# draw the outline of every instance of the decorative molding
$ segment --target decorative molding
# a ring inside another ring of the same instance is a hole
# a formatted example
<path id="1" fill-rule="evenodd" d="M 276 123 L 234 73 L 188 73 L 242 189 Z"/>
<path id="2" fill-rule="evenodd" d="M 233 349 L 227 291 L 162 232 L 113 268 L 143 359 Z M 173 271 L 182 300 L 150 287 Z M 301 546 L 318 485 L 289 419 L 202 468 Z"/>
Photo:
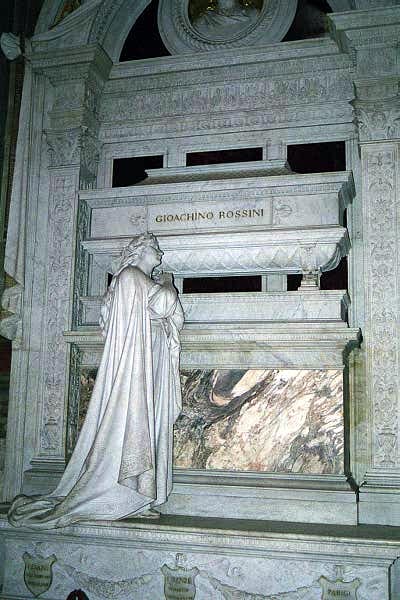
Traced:
<path id="1" fill-rule="evenodd" d="M 243 233 L 238 232 L 165 235 L 157 235 L 164 254 L 164 268 L 180 277 L 221 275 L 221 273 L 233 275 L 256 273 L 277 272 L 290 273 L 317 272 L 334 269 L 342 257 L 348 254 L 350 244 L 346 229 L 339 226 L 331 226 L 324 228 L 306 228 L 299 231 L 283 230 L 276 231 L 264 229 Z M 96 239 L 83 241 L 82 245 L 93 257 L 97 270 L 96 279 L 102 273 L 113 272 L 113 261 L 119 254 L 129 238 L 122 238 L 115 239 Z"/>
<path id="2" fill-rule="evenodd" d="M 243 368 L 244 364 L 247 368 L 268 368 L 341 369 L 351 350 L 360 344 L 360 331 L 355 328 L 345 328 L 342 324 L 320 323 L 316 324 L 292 323 L 290 325 L 279 323 L 258 324 L 254 326 L 247 324 L 209 322 L 189 324 L 184 329 L 181 336 L 182 344 L 181 368 Z M 82 350 L 82 365 L 94 367 L 98 366 L 104 342 L 98 327 L 85 330 L 65 332 L 63 337 L 67 343 L 76 345 Z"/>
<path id="3" fill-rule="evenodd" d="M 190 87 L 181 89 L 145 90 L 127 94 L 111 94 L 105 92 L 101 109 L 101 117 L 104 122 L 137 121 L 177 115 L 181 118 L 187 115 L 200 114 L 210 115 L 223 111 L 269 109 L 273 106 L 279 106 L 279 111 L 285 106 L 300 104 L 316 104 L 346 99 L 351 100 L 353 96 L 353 87 L 348 73 L 341 71 L 328 71 L 314 75 L 309 74 L 282 79 L 268 79 L 262 78 L 240 82 L 215 84 L 205 83 L 203 87 Z M 134 114 L 131 106 L 135 106 Z"/>
<path id="4" fill-rule="evenodd" d="M 112 20 L 118 13 L 123 5 L 125 0 L 114 0 L 110 2 L 106 0 L 101 0 L 100 8 L 99 8 L 90 33 L 89 42 L 101 42 Z M 150 0 L 142 2 L 144 9 Z"/>
<path id="5" fill-rule="evenodd" d="M 176 116 L 152 119 L 148 119 L 141 123 L 132 118 L 132 114 L 123 122 L 114 123 L 114 114 L 103 115 L 107 120 L 101 124 L 100 138 L 107 143 L 137 140 L 147 140 L 164 138 L 192 136 L 213 133 L 229 133 L 233 132 L 240 137 L 250 132 L 279 129 L 283 127 L 314 126 L 315 130 L 314 135 L 325 138 L 327 134 L 327 123 L 334 124 L 338 131 L 343 130 L 342 139 L 353 136 L 354 127 L 352 123 L 352 111 L 347 99 L 333 104 L 313 106 L 305 106 L 266 108 L 262 110 L 230 112 L 224 112 L 213 115 L 200 115 Z M 336 131 L 333 136 L 337 138 Z"/>

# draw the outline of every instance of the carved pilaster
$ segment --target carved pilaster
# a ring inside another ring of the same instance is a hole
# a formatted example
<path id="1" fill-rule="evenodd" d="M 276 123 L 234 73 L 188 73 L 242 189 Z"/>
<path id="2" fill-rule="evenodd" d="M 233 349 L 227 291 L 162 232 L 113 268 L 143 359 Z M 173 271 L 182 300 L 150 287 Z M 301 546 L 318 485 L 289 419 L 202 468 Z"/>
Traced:
<path id="1" fill-rule="evenodd" d="M 62 174 L 57 171 L 52 174 L 49 208 L 48 265 L 47 281 L 45 327 L 46 335 L 44 348 L 42 417 L 40 427 L 39 452 L 41 456 L 64 456 L 64 411 L 66 390 L 68 359 L 68 349 L 63 338 L 63 333 L 69 326 L 69 322 L 73 259 L 73 241 L 78 186 L 77 171 L 71 169 Z"/>
<path id="2" fill-rule="evenodd" d="M 398 325 L 399 305 L 397 276 L 399 265 L 399 255 L 397 227 L 398 212 L 400 208 L 400 200 L 397 196 L 396 175 L 396 162 L 399 158 L 397 144 L 376 144 L 363 148 L 363 161 L 365 168 L 364 188 L 366 212 L 367 261 L 369 265 L 369 375 L 368 382 L 373 404 L 373 466 L 379 468 L 400 469 L 398 445 L 398 419 L 392 417 L 400 411 L 399 394 L 399 356 Z"/>
<path id="3" fill-rule="evenodd" d="M 400 403 L 400 345 L 399 334 L 400 295 L 399 282 L 400 258 L 399 222 L 400 206 L 400 145 L 398 141 L 374 142 L 370 140 L 361 146 L 361 155 L 363 175 L 363 198 L 365 230 L 366 296 L 366 323 L 364 333 L 366 356 L 366 382 L 371 414 L 370 443 L 370 467 L 365 475 L 366 485 L 361 490 L 361 502 L 360 518 L 362 522 L 376 522 L 393 525 L 400 523 L 400 511 L 389 510 L 382 502 L 383 498 L 376 499 L 368 506 L 371 499 L 368 495 L 368 488 L 378 487 L 381 494 L 384 487 L 400 491 L 400 444 L 399 427 Z"/>

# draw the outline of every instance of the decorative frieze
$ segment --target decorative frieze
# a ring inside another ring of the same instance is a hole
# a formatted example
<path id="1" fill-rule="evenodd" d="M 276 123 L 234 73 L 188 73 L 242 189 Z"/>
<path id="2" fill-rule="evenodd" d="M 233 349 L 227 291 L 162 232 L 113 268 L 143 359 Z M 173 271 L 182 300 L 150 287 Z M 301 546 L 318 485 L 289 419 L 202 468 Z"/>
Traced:
<path id="1" fill-rule="evenodd" d="M 131 121 L 176 115 L 182 116 L 201 113 L 210 114 L 223 111 L 268 109 L 275 104 L 280 107 L 301 104 L 332 102 L 352 98 L 353 91 L 349 75 L 343 72 L 328 71 L 314 75 L 305 75 L 282 79 L 262 79 L 231 83 L 207 84 L 201 88 L 196 86 L 179 89 L 144 90 L 133 94 L 105 94 L 101 109 L 101 119 L 106 122 Z"/>
<path id="2" fill-rule="evenodd" d="M 147 120 L 143 123 L 137 122 L 132 112 L 124 123 L 115 123 L 112 111 L 106 116 L 106 121 L 101 124 L 100 138 L 109 143 L 114 141 L 167 138 L 177 136 L 189 136 L 225 132 L 232 132 L 236 133 L 261 130 L 271 130 L 283 127 L 319 125 L 324 123 L 337 124 L 337 128 L 343 128 L 343 123 L 348 123 L 347 130 L 343 135 L 344 138 L 353 133 L 352 118 L 352 111 L 347 101 L 333 104 L 301 107 L 302 106 L 267 108 L 262 110 L 231 112 L 225 112 L 213 115 L 184 115 Z M 326 138 L 326 125 L 322 125 L 321 130 L 321 135 Z"/>

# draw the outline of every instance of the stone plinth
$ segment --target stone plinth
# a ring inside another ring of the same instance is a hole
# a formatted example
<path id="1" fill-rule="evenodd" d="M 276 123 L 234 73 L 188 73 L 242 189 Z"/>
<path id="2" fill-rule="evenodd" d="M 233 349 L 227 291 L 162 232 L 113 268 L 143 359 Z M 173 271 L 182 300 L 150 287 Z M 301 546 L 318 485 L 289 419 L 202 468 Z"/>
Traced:
<path id="1" fill-rule="evenodd" d="M 237 598 L 318 600 L 322 598 L 351 597 L 361 600 L 388 600 L 396 597 L 399 582 L 397 567 L 393 564 L 400 552 L 400 543 L 389 528 L 345 527 L 289 524 L 215 519 L 161 517 L 157 524 L 142 520 L 90 523 L 54 531 L 32 532 L 10 528 L 3 517 L 0 523 L 0 536 L 5 541 L 4 583 L 2 597 L 6 600 L 31 598 L 33 593 L 44 593 L 55 600 L 64 600 L 73 589 L 82 589 L 91 600 L 103 600 L 107 598 L 153 600 L 177 596 L 202 600 L 213 598 Z"/>

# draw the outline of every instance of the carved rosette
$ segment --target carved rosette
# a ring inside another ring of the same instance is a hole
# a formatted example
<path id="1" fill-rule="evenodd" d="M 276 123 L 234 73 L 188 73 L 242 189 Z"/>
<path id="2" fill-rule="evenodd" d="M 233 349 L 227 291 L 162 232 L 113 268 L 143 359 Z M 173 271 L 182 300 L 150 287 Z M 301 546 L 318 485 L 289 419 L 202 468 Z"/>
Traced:
<path id="1" fill-rule="evenodd" d="M 367 212 L 367 259 L 369 267 L 369 316 L 370 328 L 369 332 L 370 372 L 368 378 L 372 401 L 374 424 L 374 466 L 381 468 L 394 468 L 398 462 L 398 420 L 394 416 L 398 414 L 399 348 L 398 336 L 399 326 L 398 269 L 398 250 L 397 221 L 400 204 L 396 197 L 396 163 L 399 159 L 398 148 L 393 144 L 377 144 L 363 147 L 363 155 L 366 175 L 365 188 L 365 204 Z"/>

